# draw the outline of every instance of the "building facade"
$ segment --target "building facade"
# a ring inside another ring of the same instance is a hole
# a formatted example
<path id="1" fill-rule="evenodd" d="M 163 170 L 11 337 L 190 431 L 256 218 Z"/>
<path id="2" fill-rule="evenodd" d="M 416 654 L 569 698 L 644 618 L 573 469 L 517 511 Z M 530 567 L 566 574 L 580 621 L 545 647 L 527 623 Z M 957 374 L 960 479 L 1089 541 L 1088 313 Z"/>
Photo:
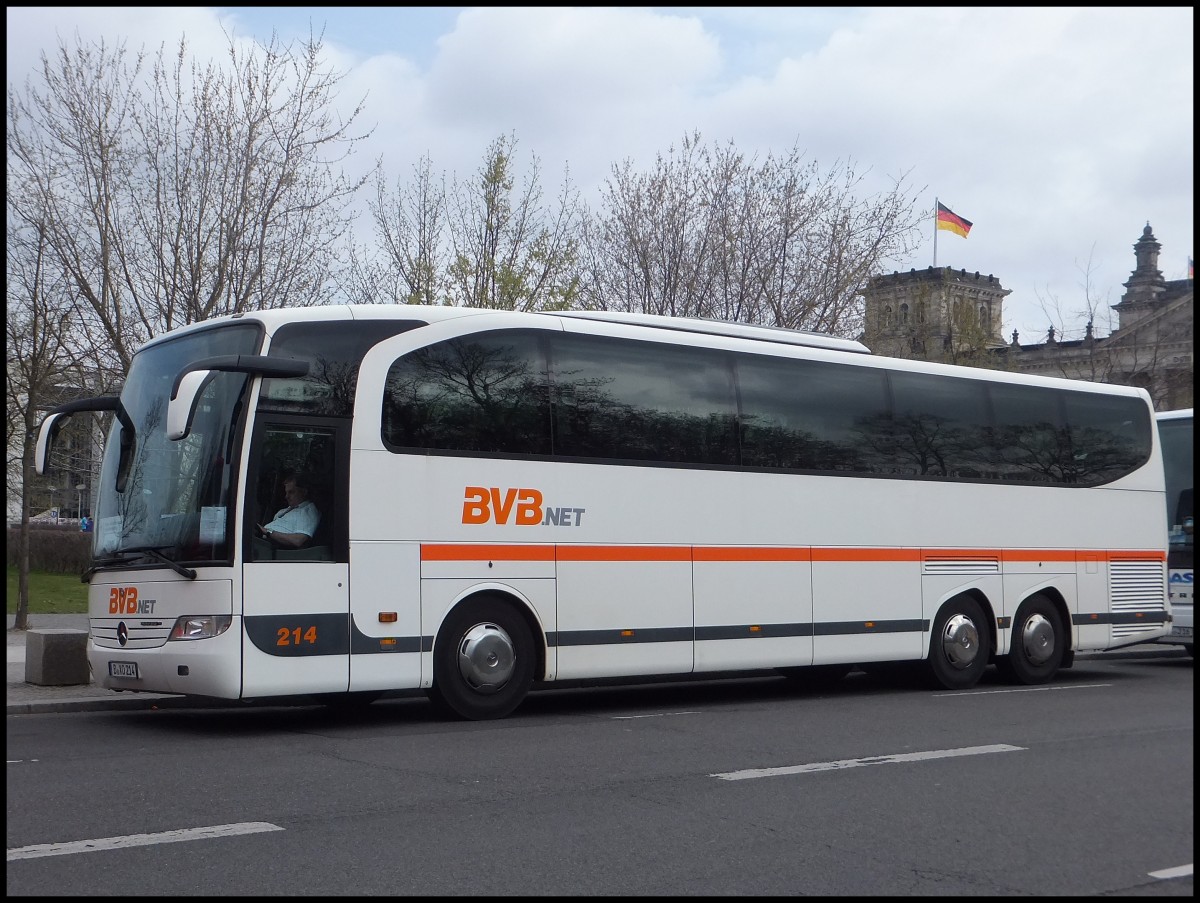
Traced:
<path id="1" fill-rule="evenodd" d="M 1148 223 L 1134 246 L 1135 264 L 1120 302 L 1113 306 L 1118 325 L 1109 335 L 1097 338 L 1089 321 L 1083 339 L 1061 340 L 1051 326 L 1042 342 L 1022 345 L 1015 330 L 1007 342 L 1002 336 L 1003 298 L 1009 294 L 994 276 L 941 267 L 873 277 L 864 292 L 865 322 L 863 341 L 877 354 L 1011 370 L 1017 372 L 1145 387 L 1160 411 L 1193 406 L 1193 278 L 1167 281 L 1158 266 L 1160 247 Z"/>

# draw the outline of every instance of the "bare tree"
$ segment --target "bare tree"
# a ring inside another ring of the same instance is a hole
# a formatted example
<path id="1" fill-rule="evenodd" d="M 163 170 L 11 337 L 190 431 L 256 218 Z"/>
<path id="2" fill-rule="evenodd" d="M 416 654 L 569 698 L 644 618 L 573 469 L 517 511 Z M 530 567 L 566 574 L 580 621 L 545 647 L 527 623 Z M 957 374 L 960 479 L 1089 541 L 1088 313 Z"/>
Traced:
<path id="1" fill-rule="evenodd" d="M 1141 387 L 1149 392 L 1157 409 L 1172 407 L 1174 399 L 1183 396 L 1190 398 L 1191 371 L 1189 367 L 1175 365 L 1185 359 L 1190 361 L 1190 338 L 1180 334 L 1171 317 L 1172 310 L 1164 307 L 1122 327 L 1114 308 L 1096 294 L 1093 259 L 1090 254 L 1087 262 L 1080 266 L 1082 295 L 1077 307 L 1069 308 L 1054 295 L 1038 296 L 1038 302 L 1049 323 L 1046 345 L 1054 349 L 1053 360 L 1056 373 L 1067 378 Z"/>
<path id="2" fill-rule="evenodd" d="M 709 182 L 710 157 L 695 134 L 685 137 L 677 154 L 674 146 L 656 157 L 653 171 L 641 174 L 630 159 L 614 166 L 603 193 L 601 213 L 589 218 L 586 231 L 589 265 L 581 300 L 586 308 L 622 310 L 672 316 L 701 316 L 708 291 L 705 261 L 710 252 L 710 243 L 723 238 L 730 246 L 718 265 L 733 267 L 737 236 L 731 226 L 723 233 L 718 224 L 709 224 L 703 207 L 714 192 Z M 729 214 L 734 201 L 728 199 L 723 211 Z"/>
<path id="3" fill-rule="evenodd" d="M 448 271 L 449 303 L 512 310 L 562 309 L 572 307 L 577 293 L 578 224 L 582 212 L 577 193 L 566 172 L 561 191 L 553 208 L 543 204 L 539 160 L 532 155 L 520 194 L 515 193 L 514 153 L 517 141 L 514 135 L 501 136 L 490 145 L 474 181 L 454 182 L 450 195 L 449 238 L 452 256 Z"/>
<path id="4" fill-rule="evenodd" d="M 116 388 L 137 348 L 150 337 L 178 326 L 241 310 L 322 303 L 330 299 L 339 243 L 349 226 L 348 203 L 365 179 L 347 180 L 338 167 L 360 139 L 349 134 L 358 109 L 343 123 L 331 106 L 342 77 L 321 66 L 319 37 L 286 48 L 275 40 L 242 49 L 230 39 L 226 65 L 193 61 L 183 39 L 171 58 L 161 48 L 151 64 L 144 54 L 75 39 L 72 45 L 60 42 L 54 57 L 43 55 L 39 78 L 8 90 L 8 402 L 10 484 L 16 481 L 26 517 L 32 488 L 30 471 L 32 432 L 41 411 L 64 400 L 63 389 L 102 395 Z M 26 553 L 20 566 L 23 601 L 28 571 Z"/>
<path id="5" fill-rule="evenodd" d="M 602 212 L 588 218 L 583 230 L 587 268 L 582 299 L 584 306 L 683 316 L 701 316 L 853 335 L 862 330 L 861 286 L 885 261 L 903 260 L 916 240 L 922 217 L 915 211 L 915 195 L 899 177 L 888 190 L 860 198 L 866 176 L 851 162 L 838 162 L 824 172 L 795 148 L 782 157 L 770 155 L 760 162 L 745 157 L 731 144 L 706 149 L 695 131 L 658 158 L 651 173 L 640 173 L 630 160 L 614 167 L 603 194 Z"/>
<path id="6" fill-rule="evenodd" d="M 359 140 L 349 130 L 358 110 L 344 123 L 336 119 L 331 105 L 342 76 L 322 69 L 319 37 L 292 48 L 273 41 L 243 50 L 230 39 L 227 66 L 191 61 L 184 39 L 170 59 L 161 48 L 149 68 L 143 53 L 130 58 L 123 45 L 86 44 L 77 39 L 72 47 L 61 43 L 53 60 L 43 55 L 40 84 L 9 91 L 8 165 L 38 193 L 45 214 L 47 248 L 70 278 L 79 320 L 103 340 L 113 362 L 126 369 L 135 348 L 153 335 L 184 324 L 243 310 L 320 303 L 329 300 L 338 244 L 350 222 L 346 205 L 366 178 L 350 181 L 336 168 Z"/>
<path id="7" fill-rule="evenodd" d="M 28 629 L 30 528 L 31 506 L 36 498 L 50 496 L 50 506 L 55 504 L 53 483 L 35 476 L 32 462 L 43 399 L 56 397 L 82 383 L 76 339 L 80 336 L 70 325 L 69 283 L 48 247 L 46 226 L 36 205 L 26 206 L 30 198 L 9 175 L 6 203 L 6 238 L 7 266 L 6 329 L 7 351 L 6 384 L 6 478 L 7 498 L 19 501 L 20 509 L 17 545 L 18 595 L 13 629 Z M 54 462 L 76 474 L 89 462 L 60 459 Z"/>
<path id="8" fill-rule="evenodd" d="M 407 184 L 397 183 L 390 192 L 381 171 L 376 174 L 374 198 L 367 201 L 377 242 L 376 250 L 351 248 L 351 270 L 343 290 L 351 303 L 399 303 L 432 305 L 444 302 L 446 271 L 446 190 L 444 182 L 434 178 L 431 158 L 426 154 L 412 167 L 412 180 Z"/>

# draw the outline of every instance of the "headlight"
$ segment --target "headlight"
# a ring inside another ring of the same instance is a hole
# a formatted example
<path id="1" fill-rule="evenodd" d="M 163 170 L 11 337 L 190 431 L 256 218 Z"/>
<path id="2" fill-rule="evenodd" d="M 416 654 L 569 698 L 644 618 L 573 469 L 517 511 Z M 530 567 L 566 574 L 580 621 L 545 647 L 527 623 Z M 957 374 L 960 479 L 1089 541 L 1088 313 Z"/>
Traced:
<path id="1" fill-rule="evenodd" d="M 186 616 L 178 618 L 170 634 L 170 640 L 193 640 L 216 637 L 228 630 L 232 622 L 232 617 L 228 615 L 216 616 Z"/>

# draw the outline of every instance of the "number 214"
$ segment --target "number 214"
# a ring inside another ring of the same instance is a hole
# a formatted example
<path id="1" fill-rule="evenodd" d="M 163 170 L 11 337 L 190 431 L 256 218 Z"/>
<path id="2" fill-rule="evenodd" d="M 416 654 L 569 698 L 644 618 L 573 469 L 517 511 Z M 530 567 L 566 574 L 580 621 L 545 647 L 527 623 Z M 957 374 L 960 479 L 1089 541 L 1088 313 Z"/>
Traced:
<path id="1" fill-rule="evenodd" d="M 301 627 L 291 628 L 282 627 L 277 630 L 277 646 L 300 645 L 302 641 L 314 645 L 317 641 L 317 629 L 315 625 L 306 629 Z"/>

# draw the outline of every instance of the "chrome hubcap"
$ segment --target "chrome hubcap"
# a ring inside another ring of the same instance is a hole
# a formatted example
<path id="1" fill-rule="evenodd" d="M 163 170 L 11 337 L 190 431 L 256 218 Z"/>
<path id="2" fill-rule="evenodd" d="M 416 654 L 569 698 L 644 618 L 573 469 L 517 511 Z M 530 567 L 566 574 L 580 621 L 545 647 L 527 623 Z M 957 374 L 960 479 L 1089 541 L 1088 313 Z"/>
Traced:
<path id="1" fill-rule="evenodd" d="M 979 641 L 978 630 L 970 618 L 961 614 L 956 614 L 949 619 L 945 625 L 941 638 L 943 654 L 948 662 L 957 670 L 966 670 L 975 660 L 979 651 Z"/>
<path id="2" fill-rule="evenodd" d="M 1026 620 L 1022 630 L 1021 641 L 1024 654 L 1027 660 L 1035 665 L 1042 665 L 1049 661 L 1054 653 L 1055 641 L 1053 626 L 1050 621 L 1040 614 L 1035 614 Z"/>
<path id="3" fill-rule="evenodd" d="M 492 623 L 480 623 L 469 629 L 463 636 L 458 645 L 458 664 L 461 675 L 468 685 L 478 692 L 488 694 L 495 693 L 502 689 L 511 678 L 515 670 L 516 656 L 512 640 L 502 628 Z"/>

